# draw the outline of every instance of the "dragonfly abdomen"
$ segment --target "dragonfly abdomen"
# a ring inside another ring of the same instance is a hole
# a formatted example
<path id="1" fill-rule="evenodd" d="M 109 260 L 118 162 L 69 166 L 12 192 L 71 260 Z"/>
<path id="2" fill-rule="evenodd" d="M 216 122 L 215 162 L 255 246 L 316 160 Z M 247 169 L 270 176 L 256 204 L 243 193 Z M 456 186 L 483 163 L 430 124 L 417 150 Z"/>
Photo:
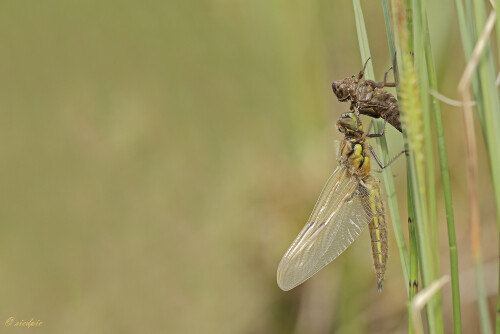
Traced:
<path id="1" fill-rule="evenodd" d="M 372 250 L 374 266 L 377 278 L 379 293 L 382 289 L 382 283 L 384 279 L 388 254 L 387 227 L 384 213 L 384 209 L 378 184 L 373 183 L 368 185 L 371 191 L 369 192 L 370 200 L 370 213 L 373 217 L 369 225 L 370 234 L 372 243 Z"/>

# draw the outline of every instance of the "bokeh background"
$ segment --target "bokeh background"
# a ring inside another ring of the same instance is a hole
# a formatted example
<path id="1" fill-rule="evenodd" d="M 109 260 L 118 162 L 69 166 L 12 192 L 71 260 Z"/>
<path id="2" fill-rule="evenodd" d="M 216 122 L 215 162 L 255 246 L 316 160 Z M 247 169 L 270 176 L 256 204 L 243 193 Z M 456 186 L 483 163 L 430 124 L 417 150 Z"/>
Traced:
<path id="1" fill-rule="evenodd" d="M 6 328 L 3 324 L 7 318 L 42 320 L 45 325 L 29 330 L 42 333 L 405 333 L 407 326 L 405 287 L 393 238 L 384 292 L 378 295 L 371 260 L 369 237 L 366 232 L 345 253 L 308 282 L 290 292 L 283 292 L 276 286 L 275 271 L 282 256 L 305 222 L 326 179 L 336 166 L 334 140 L 341 139 L 334 122 L 349 106 L 335 100 L 330 87 L 331 81 L 358 73 L 364 60 L 360 59 L 352 3 L 337 1 L 223 1 L 94 1 L 1 1 L 0 6 L 0 320 L 1 332 L 25 332 L 19 328 Z M 459 248 L 464 332 L 478 331 L 465 195 L 462 126 L 460 109 L 444 106 Z M 457 98 L 456 85 L 465 65 L 452 1 L 429 3 L 428 12 L 441 93 Z M 480 139 L 480 195 L 486 284 L 492 315 L 495 311 L 497 234 L 484 144 Z M 380 2 L 363 1 L 375 72 L 379 81 L 391 64 Z M 437 172 L 442 272 L 449 273 L 446 232 L 439 176 Z M 406 217 L 405 169 L 403 158 L 394 167 L 402 218 Z M 390 127 L 387 135 L 394 155 L 403 147 L 400 134 Z M 451 329 L 450 286 L 444 288 L 445 323 Z"/>

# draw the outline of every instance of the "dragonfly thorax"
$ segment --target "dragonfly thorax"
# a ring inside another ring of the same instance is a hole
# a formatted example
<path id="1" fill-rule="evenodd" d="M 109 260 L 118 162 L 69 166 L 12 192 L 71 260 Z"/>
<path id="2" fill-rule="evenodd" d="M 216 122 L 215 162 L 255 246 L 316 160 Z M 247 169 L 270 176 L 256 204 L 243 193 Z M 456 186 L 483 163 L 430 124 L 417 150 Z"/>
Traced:
<path id="1" fill-rule="evenodd" d="M 371 174 L 371 164 L 369 154 L 364 142 L 354 138 L 346 139 L 341 143 L 338 156 L 338 160 L 339 164 L 343 165 L 349 170 L 352 175 L 356 175 L 362 178 Z"/>

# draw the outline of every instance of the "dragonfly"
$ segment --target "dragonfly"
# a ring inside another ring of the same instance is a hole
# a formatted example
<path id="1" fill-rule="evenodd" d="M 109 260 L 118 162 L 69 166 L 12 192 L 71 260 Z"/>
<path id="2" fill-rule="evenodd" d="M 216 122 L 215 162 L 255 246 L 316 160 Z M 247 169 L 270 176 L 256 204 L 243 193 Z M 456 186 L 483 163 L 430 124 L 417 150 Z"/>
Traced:
<path id="1" fill-rule="evenodd" d="M 397 82 L 391 83 L 387 82 L 387 76 L 392 67 L 385 73 L 383 82 L 378 82 L 371 80 L 363 80 L 364 75 L 367 64 L 370 58 L 368 58 L 359 74 L 348 77 L 341 80 L 337 80 L 332 83 L 332 89 L 338 100 L 342 102 L 347 101 L 351 101 L 351 110 L 374 118 L 382 118 L 385 120 L 384 125 L 385 128 L 385 121 L 394 126 L 398 131 L 402 132 L 398 102 L 396 98 L 383 87 L 396 87 Z"/>
<path id="2" fill-rule="evenodd" d="M 303 283 L 336 258 L 348 248 L 359 236 L 365 228 L 369 226 L 372 246 L 373 260 L 379 292 L 381 292 L 386 269 L 386 264 L 388 256 L 387 221 L 379 181 L 372 175 L 371 166 L 371 155 L 382 169 L 386 167 L 406 151 L 401 152 L 386 165 L 382 164 L 367 141 L 368 137 L 378 137 L 383 134 L 364 134 L 363 127 L 355 112 L 343 113 L 337 123 L 337 128 L 345 136 L 339 147 L 337 158 L 338 166 L 328 180 L 320 195 L 308 221 L 284 255 L 277 269 L 277 283 L 282 290 L 287 291 Z"/>

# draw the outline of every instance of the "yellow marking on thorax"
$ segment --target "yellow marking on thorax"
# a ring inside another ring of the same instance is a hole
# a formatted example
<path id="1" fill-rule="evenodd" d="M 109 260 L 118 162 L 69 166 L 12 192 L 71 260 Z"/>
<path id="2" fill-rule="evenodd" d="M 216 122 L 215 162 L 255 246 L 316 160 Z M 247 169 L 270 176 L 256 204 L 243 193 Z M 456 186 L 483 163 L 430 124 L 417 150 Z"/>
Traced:
<path id="1" fill-rule="evenodd" d="M 353 162 L 354 163 L 352 163 L 355 168 L 359 168 L 363 162 L 365 158 L 362 154 L 363 152 L 363 150 L 362 145 L 358 144 L 356 144 L 353 149 L 353 153 L 351 155 Z"/>
<path id="2" fill-rule="evenodd" d="M 371 166 L 370 159 L 367 155 L 364 159 L 363 169 L 364 169 L 365 174 L 367 174 L 371 173 Z"/>

